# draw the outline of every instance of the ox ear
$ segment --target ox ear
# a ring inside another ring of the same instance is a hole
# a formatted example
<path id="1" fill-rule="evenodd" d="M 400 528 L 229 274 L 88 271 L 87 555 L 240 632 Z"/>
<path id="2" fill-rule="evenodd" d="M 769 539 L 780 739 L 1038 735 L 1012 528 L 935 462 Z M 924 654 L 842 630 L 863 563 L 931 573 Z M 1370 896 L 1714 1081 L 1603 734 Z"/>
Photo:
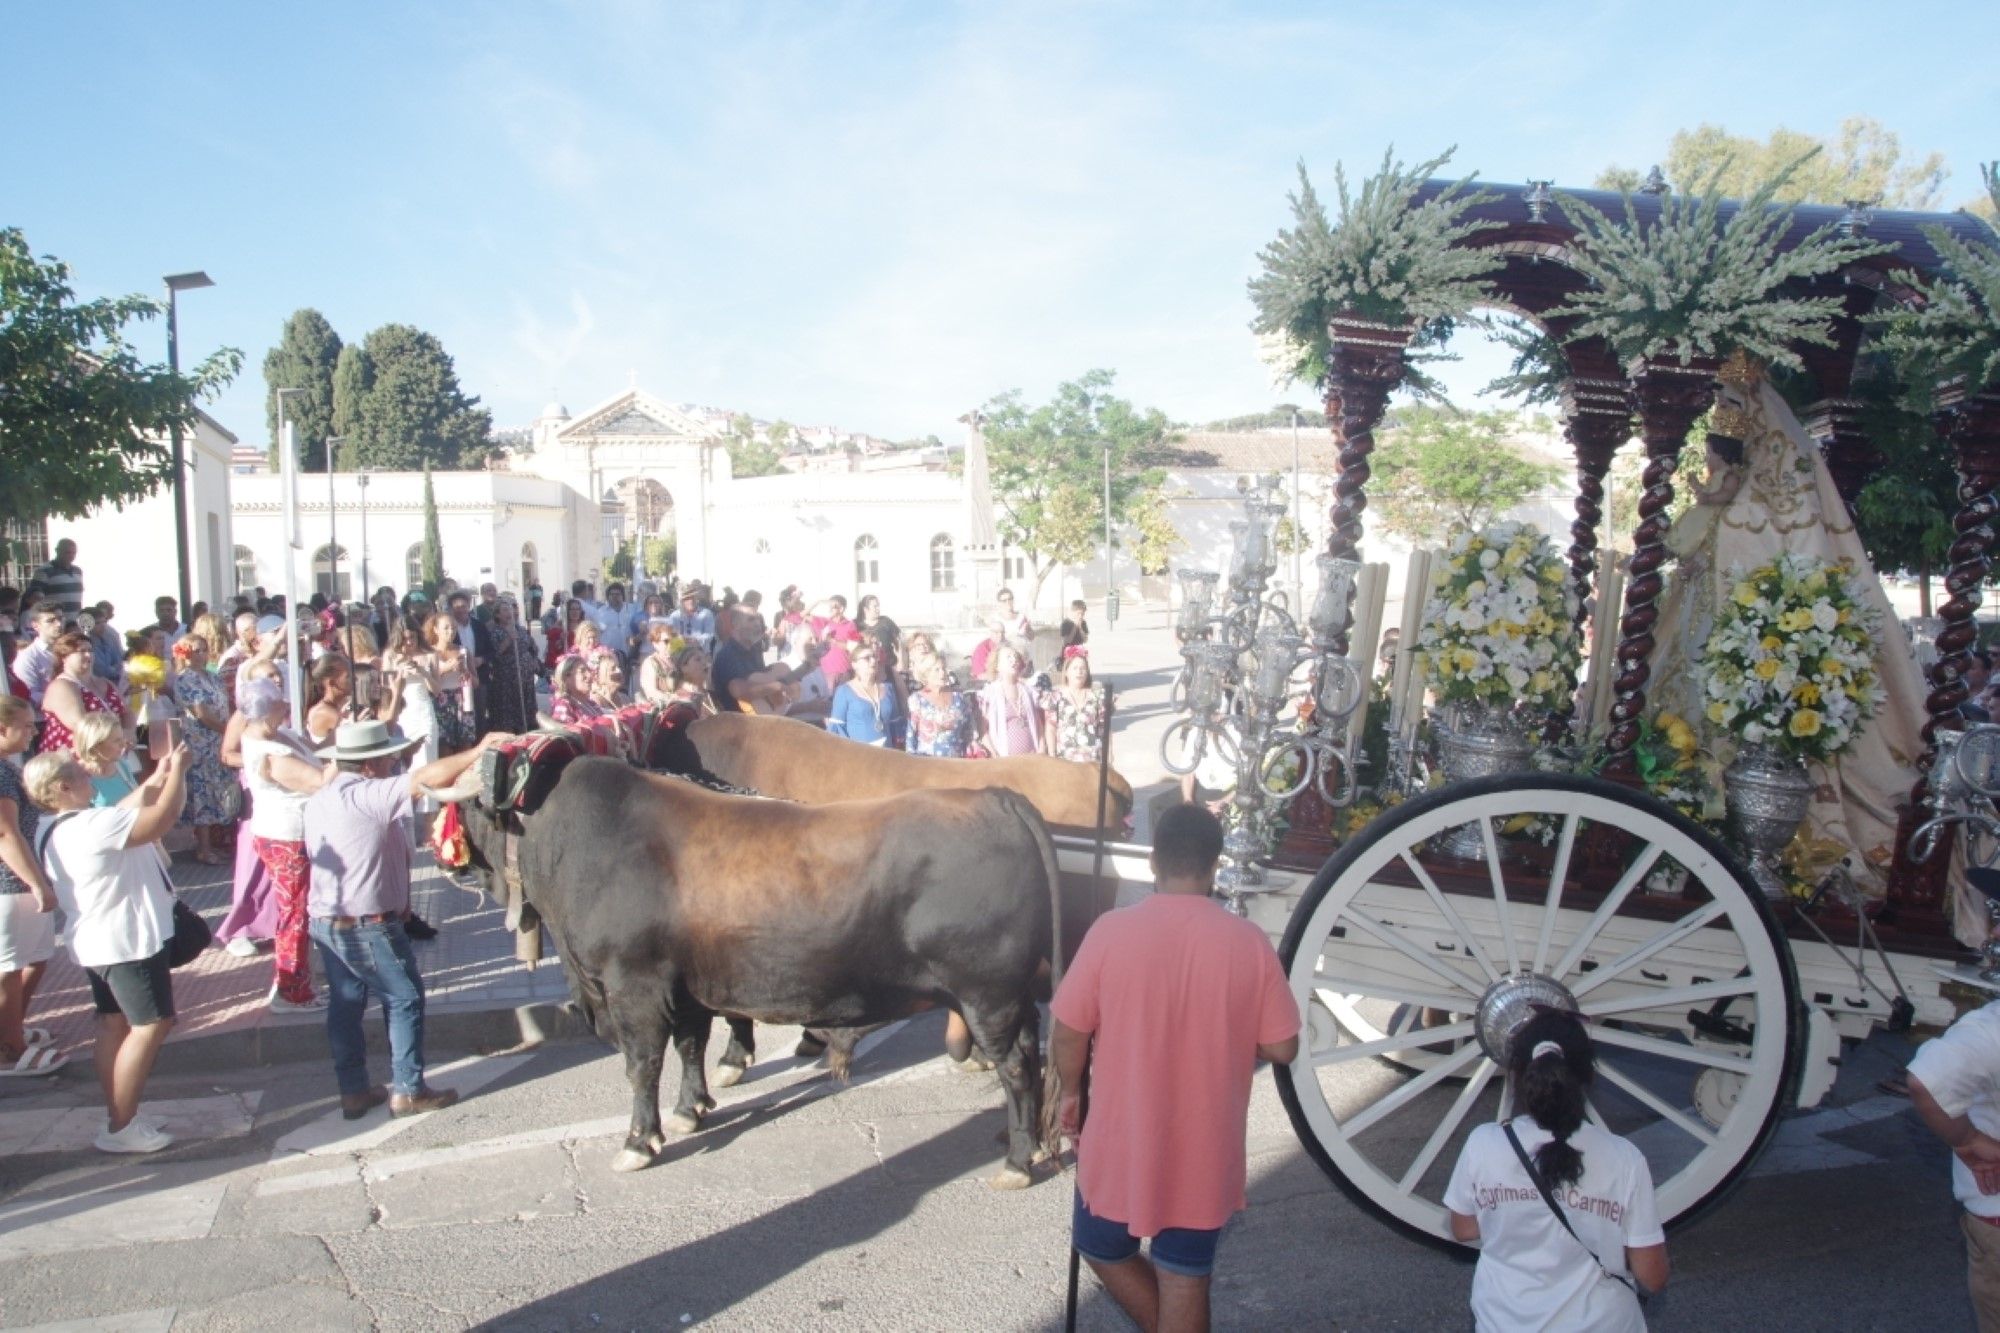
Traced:
<path id="1" fill-rule="evenodd" d="M 475 766 L 467 769 L 451 787 L 440 789 L 420 787 L 421 794 L 442 803 L 457 803 L 472 799 L 479 794 L 480 779 Z"/>

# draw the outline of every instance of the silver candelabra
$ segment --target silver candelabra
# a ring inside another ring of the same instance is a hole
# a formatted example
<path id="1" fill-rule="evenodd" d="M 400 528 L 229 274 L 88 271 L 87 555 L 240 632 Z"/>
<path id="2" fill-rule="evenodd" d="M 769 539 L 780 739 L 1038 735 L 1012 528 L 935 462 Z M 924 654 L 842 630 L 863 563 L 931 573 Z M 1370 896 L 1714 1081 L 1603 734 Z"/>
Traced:
<path id="1" fill-rule="evenodd" d="M 1233 912 L 1246 914 L 1246 897 L 1267 890 L 1257 862 L 1272 852 L 1272 817 L 1311 784 L 1331 808 L 1350 804 L 1357 792 L 1353 766 L 1346 752 L 1346 720 L 1363 700 L 1363 678 L 1358 665 L 1340 650 L 1360 567 L 1357 561 L 1318 556 L 1319 588 L 1302 635 L 1282 593 L 1266 593 L 1277 564 L 1276 523 L 1288 508 L 1277 496 L 1278 478 L 1264 476 L 1245 488 L 1244 517 L 1231 522 L 1232 552 L 1220 607 L 1215 602 L 1221 575 L 1206 570 L 1178 570 L 1184 594 L 1176 628 L 1184 663 L 1174 702 L 1185 715 L 1171 724 L 1161 743 L 1162 764 L 1175 775 L 1192 774 L 1211 752 L 1234 769 L 1234 790 L 1226 816 L 1222 863 L 1217 879 Z M 1299 667 L 1310 666 L 1302 686 L 1294 688 Z M 1282 725 L 1289 709 L 1294 725 Z"/>

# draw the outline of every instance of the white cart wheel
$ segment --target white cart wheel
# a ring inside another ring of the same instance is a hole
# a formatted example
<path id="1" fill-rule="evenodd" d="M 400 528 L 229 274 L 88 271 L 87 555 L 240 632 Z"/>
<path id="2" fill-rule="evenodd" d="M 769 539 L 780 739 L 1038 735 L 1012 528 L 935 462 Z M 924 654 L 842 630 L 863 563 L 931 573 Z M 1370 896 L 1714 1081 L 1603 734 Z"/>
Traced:
<path id="1" fill-rule="evenodd" d="M 1325 1172 L 1355 1200 L 1427 1242 L 1450 1244 L 1442 1193 L 1470 1129 L 1504 1114 L 1506 1037 L 1540 1004 L 1575 1008 L 1588 1018 L 1599 1061 L 1590 1119 L 1636 1143 L 1649 1159 L 1663 1221 L 1685 1221 L 1718 1200 L 1752 1162 L 1793 1099 L 1804 1040 L 1791 954 L 1759 892 L 1715 837 L 1651 798 L 1598 778 L 1513 774 L 1463 783 L 1416 799 L 1377 817 L 1327 863 L 1298 902 L 1280 952 L 1307 1023 L 1299 1058 L 1276 1072 L 1280 1093 L 1303 1144 Z M 1554 834 L 1540 865 L 1526 865 L 1500 830 L 1517 826 L 1532 815 Z M 1469 862 L 1430 850 L 1441 834 L 1472 824 L 1485 854 Z M 1711 1069 L 1730 1076 L 1734 1097 L 1721 1099 L 1699 1078 Z M 1454 1017 L 1440 1026 L 1410 1023 L 1406 1015 L 1427 1010 Z"/>

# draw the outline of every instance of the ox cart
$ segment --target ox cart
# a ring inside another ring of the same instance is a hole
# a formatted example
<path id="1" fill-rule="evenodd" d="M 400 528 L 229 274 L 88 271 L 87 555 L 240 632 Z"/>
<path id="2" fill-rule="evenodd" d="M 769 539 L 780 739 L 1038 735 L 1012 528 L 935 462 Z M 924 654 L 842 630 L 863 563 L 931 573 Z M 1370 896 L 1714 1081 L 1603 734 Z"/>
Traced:
<path id="1" fill-rule="evenodd" d="M 1306 1024 L 1299 1058 L 1275 1073 L 1282 1100 L 1309 1155 L 1355 1201 L 1417 1238 L 1450 1245 L 1443 1190 L 1470 1128 L 1508 1115 L 1507 1039 L 1537 1004 L 1574 1009 L 1591 1022 L 1601 1064 L 1589 1115 L 1646 1152 L 1668 1224 L 1694 1219 L 1744 1177 L 1788 1111 L 1816 1105 L 1832 1086 L 1843 1044 L 1882 1028 L 1946 1024 L 1988 985 L 1953 932 L 1952 829 L 1973 820 L 1990 850 L 1997 728 L 1955 743 L 2000 474 L 2000 394 L 1944 394 L 1937 409 L 1938 447 L 1954 450 L 1964 497 L 1923 709 L 1926 755 L 1910 768 L 1885 895 L 1771 896 L 1741 849 L 1649 793 L 1634 773 L 1667 554 L 1674 460 L 1719 387 L 1717 360 L 1626 359 L 1600 338 L 1577 338 L 1561 306 L 1586 281 L 1569 261 L 1578 231 L 1539 186 L 1480 187 L 1456 244 L 1489 252 L 1487 300 L 1537 324 L 1548 337 L 1580 480 L 1568 559 L 1580 600 L 1594 592 L 1604 479 L 1615 451 L 1636 432 L 1648 458 L 1622 619 L 1602 621 L 1618 644 L 1598 670 L 1614 693 L 1592 772 L 1524 771 L 1444 783 L 1358 822 L 1335 710 L 1373 663 L 1373 638 L 1350 657 L 1349 587 L 1310 636 L 1263 593 L 1256 494 L 1249 498 L 1224 607 L 1201 607 L 1184 637 L 1190 669 L 1175 705 L 1234 714 L 1240 773 L 1232 818 L 1224 888 L 1278 945 Z M 1783 244 L 1830 226 L 1879 240 L 1879 252 L 1800 283 L 1801 292 L 1838 297 L 1827 344 L 1798 347 L 1818 397 L 1798 414 L 1849 506 L 1877 459 L 1848 395 L 1869 309 L 1917 299 L 1912 284 L 1940 266 L 1927 223 L 1988 245 L 1972 218 L 1866 211 L 1800 207 Z M 1328 562 L 1356 560 L 1372 436 L 1422 325 L 1331 312 L 1318 368 L 1339 450 Z M 1065 873 L 1089 875 L 1096 845 L 1069 834 L 1057 838 Z M 1144 848 L 1111 847 L 1111 875 L 1145 883 Z M 1276 716 L 1287 676 L 1322 717 Z M 1223 701 L 1199 677 L 1201 653 L 1219 654 Z M 1629 202 L 1639 227 L 1658 217 L 1662 200 L 1642 194 Z M 1283 658 L 1260 690 L 1274 614 Z M 1411 208 L 1453 189 L 1434 183 L 1412 192 Z"/>

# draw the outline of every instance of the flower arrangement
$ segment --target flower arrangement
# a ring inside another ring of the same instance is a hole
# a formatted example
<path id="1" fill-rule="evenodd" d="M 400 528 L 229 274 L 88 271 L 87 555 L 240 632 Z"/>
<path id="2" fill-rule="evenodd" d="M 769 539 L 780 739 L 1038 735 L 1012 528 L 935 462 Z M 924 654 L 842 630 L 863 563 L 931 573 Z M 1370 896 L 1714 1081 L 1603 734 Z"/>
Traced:
<path id="1" fill-rule="evenodd" d="M 1623 360 L 1669 356 L 1685 364 L 1697 356 L 1720 359 L 1739 349 L 1788 369 L 1801 369 L 1796 344 L 1832 345 L 1831 321 L 1842 312 L 1844 297 L 1780 294 L 1786 284 L 1823 275 L 1891 248 L 1823 226 L 1787 249 L 1784 244 L 1793 219 L 1793 209 L 1774 203 L 1778 194 L 1811 154 L 1774 175 L 1725 219 L 1718 182 L 1727 163 L 1720 164 L 1697 193 L 1663 196 L 1657 220 L 1642 225 L 1629 192 L 1624 198 L 1623 219 L 1615 219 L 1583 199 L 1559 193 L 1557 202 L 1578 231 L 1570 263 L 1591 284 L 1549 315 L 1577 320 L 1567 338 L 1603 337 Z"/>
<path id="2" fill-rule="evenodd" d="M 1286 379 L 1318 384 L 1324 382 L 1329 348 L 1329 320 L 1342 315 L 1394 326 L 1428 326 L 1463 316 L 1488 296 L 1487 277 L 1499 269 L 1500 260 L 1463 243 L 1498 222 L 1469 218 L 1469 211 L 1497 197 L 1470 187 L 1470 177 L 1447 185 L 1418 203 L 1418 195 L 1451 155 L 1451 150 L 1409 168 L 1388 151 L 1378 172 L 1352 193 L 1342 167 L 1335 168 L 1339 221 L 1330 220 L 1301 164 L 1299 190 L 1290 197 L 1295 221 L 1260 252 L 1261 273 L 1248 284 L 1256 314 L 1252 329 L 1270 344 L 1268 353 Z"/>
<path id="3" fill-rule="evenodd" d="M 1707 719 L 1750 745 L 1770 745 L 1788 757 L 1825 761 L 1844 751 L 1884 698 L 1874 667 L 1873 645 L 1880 632 L 1877 614 L 1858 598 L 1848 566 L 1785 551 L 1773 561 L 1747 572 L 1731 569 L 1732 591 L 1719 611 L 1700 664 Z"/>
<path id="4" fill-rule="evenodd" d="M 1434 577 L 1417 642 L 1416 668 L 1425 672 L 1440 703 L 1485 705 L 1543 713 L 1567 708 L 1580 663 L 1580 644 L 1575 625 L 1577 601 L 1566 564 L 1547 537 L 1531 525 L 1499 521 L 1480 530 L 1456 532 Z"/>

